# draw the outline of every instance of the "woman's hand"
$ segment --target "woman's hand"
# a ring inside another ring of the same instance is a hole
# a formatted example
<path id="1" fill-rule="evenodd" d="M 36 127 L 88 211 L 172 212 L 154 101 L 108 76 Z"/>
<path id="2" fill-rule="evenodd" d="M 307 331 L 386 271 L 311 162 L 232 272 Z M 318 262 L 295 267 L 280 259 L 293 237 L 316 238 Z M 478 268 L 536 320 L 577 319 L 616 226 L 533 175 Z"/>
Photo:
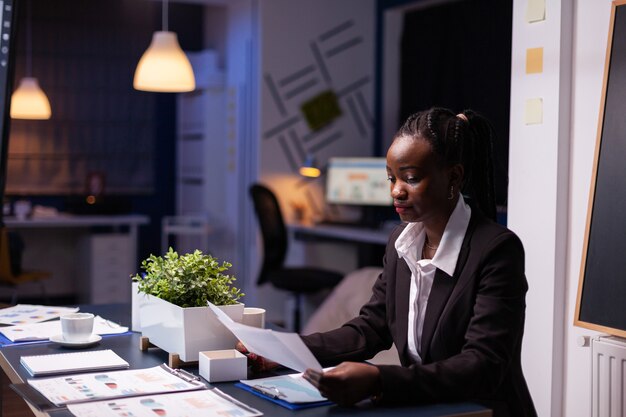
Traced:
<path id="1" fill-rule="evenodd" d="M 304 373 L 304 378 L 316 387 L 323 396 L 336 403 L 343 406 L 349 406 L 369 397 L 379 394 L 381 390 L 380 372 L 377 367 L 369 364 L 350 362 L 344 362 L 336 367 L 326 372 L 320 372 L 308 369 Z"/>
<path id="2" fill-rule="evenodd" d="M 241 341 L 238 341 L 236 347 L 237 350 L 246 356 L 248 360 L 248 364 L 251 368 L 254 373 L 259 373 L 269 371 L 278 368 L 279 364 L 256 354 L 248 351 Z"/>

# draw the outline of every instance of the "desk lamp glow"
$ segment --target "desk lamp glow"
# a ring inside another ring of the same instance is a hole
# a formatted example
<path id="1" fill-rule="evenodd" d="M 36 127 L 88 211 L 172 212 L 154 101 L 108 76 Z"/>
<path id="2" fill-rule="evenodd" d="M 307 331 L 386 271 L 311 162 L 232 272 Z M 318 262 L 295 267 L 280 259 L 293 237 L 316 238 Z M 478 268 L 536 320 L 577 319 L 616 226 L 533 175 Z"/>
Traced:
<path id="1" fill-rule="evenodd" d="M 299 174 L 305 177 L 315 178 L 319 177 L 321 173 L 320 169 L 317 167 L 316 162 L 314 157 L 309 155 L 305 160 L 304 165 L 299 168 Z"/>
<path id="2" fill-rule="evenodd" d="M 32 77 L 31 46 L 32 41 L 31 36 L 31 3 L 28 1 L 26 25 L 26 67 L 25 76 L 21 79 L 17 89 L 13 93 L 11 99 L 10 116 L 14 119 L 20 119 L 41 120 L 50 119 L 51 115 L 51 109 L 49 101 L 46 95 L 40 87 L 36 78 Z"/>
<path id="3" fill-rule="evenodd" d="M 162 31 L 154 31 L 151 43 L 140 59 L 135 72 L 133 84 L 134 88 L 138 90 L 156 92 L 186 92 L 195 90 L 195 79 L 192 67 L 187 57 L 179 45 L 176 33 L 168 31 L 168 25 L 167 0 L 162 1 Z"/>

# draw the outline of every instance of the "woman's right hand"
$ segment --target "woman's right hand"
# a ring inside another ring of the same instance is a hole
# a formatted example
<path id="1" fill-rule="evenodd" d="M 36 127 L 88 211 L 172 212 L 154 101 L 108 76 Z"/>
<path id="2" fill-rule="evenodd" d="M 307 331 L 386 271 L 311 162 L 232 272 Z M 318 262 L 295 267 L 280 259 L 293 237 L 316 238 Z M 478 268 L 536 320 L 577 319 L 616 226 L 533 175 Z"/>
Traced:
<path id="1" fill-rule="evenodd" d="M 275 369 L 280 365 L 277 363 L 269 360 L 250 351 L 245 347 L 241 341 L 238 341 L 236 347 L 237 350 L 246 356 L 248 360 L 248 364 L 251 368 L 253 372 L 258 373 L 270 371 Z"/>

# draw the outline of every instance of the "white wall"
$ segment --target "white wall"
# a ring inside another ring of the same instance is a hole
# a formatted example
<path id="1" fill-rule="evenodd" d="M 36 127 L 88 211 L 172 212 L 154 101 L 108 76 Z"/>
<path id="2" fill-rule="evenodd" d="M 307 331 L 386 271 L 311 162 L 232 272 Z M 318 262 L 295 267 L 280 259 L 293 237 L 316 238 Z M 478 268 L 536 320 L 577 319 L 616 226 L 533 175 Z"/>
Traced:
<path id="1" fill-rule="evenodd" d="M 292 220 L 293 203 L 306 207 L 305 217 L 322 216 L 325 210 L 323 195 L 323 177 L 313 181 L 306 181 L 296 172 L 308 154 L 314 155 L 322 169 L 329 156 L 370 156 L 373 145 L 374 44 L 374 0 L 316 0 L 265 0 L 259 3 L 260 69 L 259 77 L 260 93 L 259 181 L 267 185 L 276 193 L 286 220 Z M 341 115 L 321 130 L 313 131 L 306 122 L 301 105 L 327 89 L 337 94 Z M 345 258 L 342 254 L 346 245 L 319 256 L 319 245 L 309 250 L 298 249 L 292 239 L 287 263 L 306 264 L 332 269 L 333 261 L 341 263 Z M 259 291 L 259 303 L 272 308 L 268 315 L 281 314 L 285 294 L 264 286 Z"/>
<path id="2" fill-rule="evenodd" d="M 562 349 L 564 325 L 564 305 L 565 261 L 567 205 L 567 185 L 569 142 L 567 125 L 569 104 L 569 75 L 570 63 L 566 41 L 570 38 L 571 24 L 563 11 L 566 5 L 559 1 L 547 2 L 546 21 L 535 23 L 526 23 L 526 2 L 514 2 L 513 22 L 509 181 L 508 226 L 519 235 L 524 245 L 526 254 L 526 273 L 529 284 L 527 299 L 526 322 L 522 359 L 528 384 L 539 416 L 561 416 L 560 388 L 562 384 L 562 355 L 558 354 Z M 543 98 L 543 124 L 525 125 L 524 117 L 526 99 Z M 526 49 L 544 47 L 543 73 L 526 75 Z"/>
<path id="3" fill-rule="evenodd" d="M 587 212 L 587 206 L 598 120 L 611 2 L 606 0 L 547 1 L 546 21 L 537 23 L 525 23 L 526 2 L 514 2 L 512 68 L 509 209 L 509 227 L 518 233 L 524 242 L 527 258 L 526 266 L 530 288 L 527 299 L 527 318 L 523 363 L 529 386 L 540 416 L 589 417 L 591 398 L 591 349 L 577 345 L 578 337 L 594 333 L 572 326 Z M 526 126 L 523 121 L 525 99 L 542 96 L 544 105 L 543 124 Z M 544 70 L 542 74 L 525 74 L 526 48 L 544 46 Z"/>
<path id="4" fill-rule="evenodd" d="M 290 220 L 293 204 L 303 204 L 308 211 L 307 215 L 321 215 L 324 211 L 322 194 L 323 177 L 315 181 L 303 181 L 296 171 L 308 154 L 315 156 L 321 168 L 330 156 L 371 156 L 373 144 L 374 44 L 374 2 L 370 0 L 344 0 L 339 2 L 332 0 L 268 0 L 260 3 L 261 61 L 260 85 L 261 89 L 261 120 L 260 179 L 276 192 L 285 216 Z M 336 93 L 341 115 L 319 131 L 313 131 L 308 125 L 300 106 L 328 89 Z"/>
<path id="5" fill-rule="evenodd" d="M 578 346 L 576 342 L 579 337 L 586 335 L 594 336 L 595 332 L 573 326 L 576 298 L 587 215 L 588 202 L 602 91 L 602 86 L 611 7 L 611 0 L 578 0 L 575 4 L 574 20 L 573 77 L 572 88 L 570 174 L 569 172 L 570 192 L 569 207 L 570 215 L 568 243 L 566 309 L 567 313 L 564 351 L 565 363 L 563 416 L 584 417 L 591 415 L 591 357 L 590 348 Z"/>
<path id="6" fill-rule="evenodd" d="M 305 181 L 296 173 L 306 154 L 314 154 L 322 166 L 329 156 L 370 156 L 373 146 L 374 44 L 374 0 L 262 0 L 233 0 L 228 2 L 229 17 L 227 46 L 228 100 L 228 121 L 227 132 L 229 147 L 226 177 L 227 183 L 227 214 L 235 231 L 239 253 L 237 274 L 245 280 L 246 303 L 268 308 L 268 320 L 282 319 L 284 312 L 282 308 L 286 295 L 267 286 L 257 287 L 256 281 L 262 253 L 248 189 L 251 182 L 260 181 L 275 191 L 287 220 L 292 218 L 292 203 L 304 204 L 310 216 L 324 211 L 321 189 L 324 180 Z M 318 132 L 313 132 L 306 123 L 300 108 L 303 103 L 329 88 L 338 94 L 342 115 Z M 308 251 L 294 249 L 289 256 L 290 261 L 300 263 L 308 261 Z M 342 254 L 336 251 L 330 255 L 343 261 Z"/>

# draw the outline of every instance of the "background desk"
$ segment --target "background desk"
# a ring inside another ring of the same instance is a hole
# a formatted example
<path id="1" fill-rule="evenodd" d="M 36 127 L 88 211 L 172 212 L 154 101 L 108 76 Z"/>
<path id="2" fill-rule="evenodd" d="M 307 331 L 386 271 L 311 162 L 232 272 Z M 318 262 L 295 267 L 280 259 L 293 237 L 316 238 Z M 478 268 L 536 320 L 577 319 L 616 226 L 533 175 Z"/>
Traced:
<path id="1" fill-rule="evenodd" d="M 347 226 L 322 224 L 314 225 L 290 224 L 289 229 L 294 233 L 294 237 L 301 240 L 310 239 L 314 239 L 333 240 L 356 244 L 364 243 L 378 245 L 386 245 L 390 233 L 393 228 L 387 228 L 373 229 L 362 227 Z"/>
<path id="2" fill-rule="evenodd" d="M 137 248 L 138 226 L 149 223 L 149 217 L 140 215 L 60 215 L 55 217 L 20 220 L 8 216 L 4 220 L 7 230 L 17 232 L 24 240 L 25 247 L 23 255 L 22 264 L 25 269 L 35 269 L 51 271 L 53 276 L 45 283 L 47 294 L 52 297 L 77 297 L 80 302 L 97 304 L 115 302 L 130 302 L 130 282 L 129 275 L 138 272 Z M 37 287 L 20 289 L 20 297 L 39 294 Z"/>
<path id="3" fill-rule="evenodd" d="M 357 268 L 368 266 L 382 266 L 382 260 L 384 253 L 384 248 L 388 241 L 389 235 L 394 227 L 386 227 L 375 229 L 362 227 L 322 224 L 312 225 L 290 224 L 289 229 L 293 236 L 293 239 L 302 242 L 329 242 L 337 244 L 348 245 L 352 246 L 356 251 L 355 260 L 352 266 L 338 269 L 348 272 Z M 327 255 L 322 255 L 329 259 L 332 251 Z"/>
<path id="4" fill-rule="evenodd" d="M 443 404 L 423 406 L 397 407 L 391 408 L 367 406 L 356 408 L 341 408 L 337 406 L 328 406 L 306 409 L 295 412 L 279 406 L 236 387 L 231 383 L 218 383 L 212 385 L 241 401 L 261 411 L 268 417 L 305 417 L 319 417 L 341 415 L 347 417 L 370 417 L 383 415 L 397 417 L 431 417 L 444 416 L 487 417 L 491 416 L 491 411 L 474 404 Z M 145 368 L 167 363 L 167 354 L 158 348 L 150 349 L 146 352 L 139 351 L 140 334 L 135 333 L 125 335 L 104 337 L 102 341 L 91 349 L 95 350 L 106 349 L 111 349 L 131 364 L 131 368 Z M 9 346 L 0 348 L 0 365 L 3 371 L 4 382 L 19 383 L 23 382 L 30 376 L 20 363 L 19 358 L 23 355 L 51 354 L 72 351 L 51 343 L 39 343 L 20 346 Z M 81 311 L 92 312 L 125 325 L 130 325 L 130 309 L 128 305 L 110 305 L 106 306 L 82 306 Z M 72 416 L 66 411 L 50 413 L 55 417 Z M 191 371 L 197 374 L 197 368 L 187 368 Z M 11 401 L 22 400 L 15 396 Z"/>

